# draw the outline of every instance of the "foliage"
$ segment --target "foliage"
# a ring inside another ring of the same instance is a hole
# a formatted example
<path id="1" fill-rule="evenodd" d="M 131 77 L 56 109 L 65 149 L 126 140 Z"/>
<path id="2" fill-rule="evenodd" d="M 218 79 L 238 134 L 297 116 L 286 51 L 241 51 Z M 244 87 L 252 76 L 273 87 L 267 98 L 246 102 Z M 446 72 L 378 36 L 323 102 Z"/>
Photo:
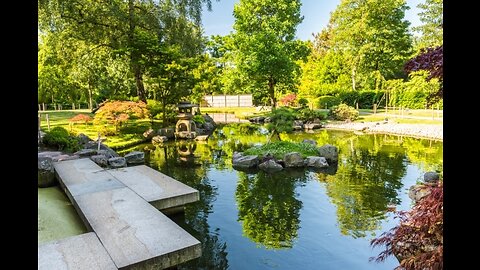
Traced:
<path id="1" fill-rule="evenodd" d="M 69 122 L 80 122 L 87 123 L 91 121 L 92 121 L 92 119 L 89 115 L 83 114 L 78 114 L 73 117 L 69 119 Z"/>
<path id="2" fill-rule="evenodd" d="M 318 102 L 318 107 L 321 108 L 327 109 L 332 107 L 334 106 L 338 106 L 341 102 L 341 101 L 338 97 L 332 96 L 320 96 L 318 99 L 317 104 Z"/>
<path id="3" fill-rule="evenodd" d="M 42 140 L 43 144 L 47 146 L 54 147 L 60 150 L 65 150 L 69 152 L 73 152 L 79 150 L 80 146 L 78 140 L 74 137 L 69 135 L 68 131 L 62 127 L 55 127 L 45 134 Z"/>
<path id="4" fill-rule="evenodd" d="M 416 47 L 420 50 L 424 48 L 433 48 L 439 46 L 443 44 L 443 0 L 427 0 L 423 3 L 419 3 L 417 7 L 423 11 L 418 14 L 419 18 L 422 23 L 422 25 L 413 28 L 414 31 L 418 31 L 422 34 L 420 36 L 416 42 Z"/>
<path id="5" fill-rule="evenodd" d="M 267 129 L 272 133 L 270 139 L 282 132 L 291 132 L 293 129 L 293 122 L 295 119 L 295 114 L 293 110 L 286 107 L 282 107 L 274 109 L 268 115 L 271 119 L 270 123 L 266 124 Z"/>
<path id="6" fill-rule="evenodd" d="M 425 187 L 431 192 L 415 204 L 415 206 L 409 211 L 403 211 L 397 212 L 397 216 L 400 220 L 400 224 L 371 241 L 371 246 L 380 246 L 385 245 L 386 249 L 379 254 L 375 260 L 378 262 L 384 261 L 388 256 L 393 255 L 401 259 L 399 269 L 443 269 L 443 181 L 439 181 L 438 185 L 429 185 Z"/>
<path id="7" fill-rule="evenodd" d="M 43 32 L 65 33 L 72 39 L 85 42 L 91 51 L 101 50 L 105 49 L 112 53 L 111 58 L 123 58 L 131 71 L 127 73 L 129 78 L 135 81 L 136 94 L 140 100 L 146 102 L 147 94 L 143 82 L 146 64 L 151 56 L 157 54 L 160 47 L 179 46 L 183 55 L 191 56 L 200 53 L 203 43 L 200 27 L 202 6 L 206 4 L 208 9 L 212 8 L 210 0 L 152 1 L 138 1 L 132 0 L 124 1 L 114 0 L 106 3 L 86 0 L 72 1 L 47 0 L 39 2 L 39 29 Z M 90 67 L 94 67 L 94 63 L 90 62 Z"/>
<path id="8" fill-rule="evenodd" d="M 326 114 L 323 112 L 317 110 L 313 110 L 308 108 L 303 108 L 296 112 L 296 118 L 299 120 L 308 121 L 312 121 L 316 119 L 321 120 L 326 119 Z"/>
<path id="9" fill-rule="evenodd" d="M 336 120 L 348 120 L 352 121 L 358 118 L 359 113 L 356 109 L 352 107 L 342 103 L 342 104 L 333 107 L 330 111 L 330 116 L 331 116 Z"/>
<path id="10" fill-rule="evenodd" d="M 125 123 L 130 119 L 139 119 L 146 118 L 150 115 L 147 109 L 147 105 L 143 102 L 123 101 L 106 101 L 96 112 L 94 118 L 94 124 L 98 125 L 109 124 L 114 125 L 116 133 L 121 125 Z"/>
<path id="11" fill-rule="evenodd" d="M 428 99 L 430 103 L 434 103 L 443 98 L 443 45 L 434 48 L 429 48 L 422 50 L 420 54 L 415 57 L 411 59 L 406 63 L 404 68 L 407 73 L 409 73 L 421 70 L 425 70 L 429 71 L 429 75 L 426 80 L 431 80 L 435 78 L 441 83 L 437 91 L 429 95 Z"/>
<path id="12" fill-rule="evenodd" d="M 411 36 L 408 29 L 409 23 L 404 17 L 407 6 L 405 0 L 374 0 L 370 1 L 356 0 L 343 0 L 332 14 L 330 21 L 332 30 L 330 46 L 335 50 L 342 53 L 350 75 L 352 90 L 357 90 L 357 82 L 363 81 L 362 89 L 380 89 L 383 80 L 399 76 L 404 62 L 410 56 L 412 49 Z"/>
<path id="13" fill-rule="evenodd" d="M 295 72 L 298 68 L 296 61 L 307 56 L 308 49 L 304 42 L 295 39 L 296 26 L 304 19 L 300 14 L 301 1 L 297 0 L 244 0 L 235 4 L 233 13 L 235 20 L 233 27 L 234 63 L 239 73 L 240 77 L 244 77 L 259 87 L 255 91 L 264 93 L 264 96 L 268 96 L 273 107 L 277 106 L 276 95 L 276 88 L 278 84 L 293 85 Z"/>
<path id="14" fill-rule="evenodd" d="M 358 96 L 358 100 L 357 100 L 359 108 L 368 109 L 373 108 L 373 104 L 377 104 L 385 93 L 385 91 L 370 91 L 364 90 L 366 91 L 360 91 Z"/>
<path id="15" fill-rule="evenodd" d="M 201 115 L 194 115 L 193 117 L 193 121 L 200 124 L 205 124 L 206 122 L 203 116 Z"/>
<path id="16" fill-rule="evenodd" d="M 308 156 L 318 156 L 318 150 L 316 146 L 308 143 L 297 143 L 285 141 L 276 141 L 274 142 L 267 143 L 260 146 L 255 146 L 248 149 L 244 151 L 244 154 L 249 155 L 255 155 L 262 156 L 271 155 L 278 159 L 283 159 L 284 155 L 288 153 L 295 152 L 300 153 L 304 158 Z"/>
<path id="17" fill-rule="evenodd" d="M 306 98 L 301 98 L 298 100 L 298 104 L 302 107 L 307 107 L 309 102 L 308 101 Z"/>
<path id="18" fill-rule="evenodd" d="M 151 121 L 153 124 L 153 119 L 157 117 L 162 111 L 163 108 L 162 107 L 160 102 L 156 100 L 147 99 L 147 109 L 148 109 Z"/>
<path id="19" fill-rule="evenodd" d="M 388 91 L 389 97 L 389 106 L 402 107 L 412 109 L 424 109 L 427 105 L 431 104 L 431 100 L 427 99 L 434 93 L 436 93 L 439 87 L 439 83 L 437 79 L 427 80 L 429 73 L 422 70 L 420 71 L 416 71 L 409 74 L 409 81 L 404 82 L 400 80 L 391 80 L 386 82 L 385 86 L 385 90 Z"/>
<path id="20" fill-rule="evenodd" d="M 296 101 L 296 100 L 297 97 L 295 93 L 290 93 L 281 98 L 280 102 L 285 106 L 294 106 Z"/>

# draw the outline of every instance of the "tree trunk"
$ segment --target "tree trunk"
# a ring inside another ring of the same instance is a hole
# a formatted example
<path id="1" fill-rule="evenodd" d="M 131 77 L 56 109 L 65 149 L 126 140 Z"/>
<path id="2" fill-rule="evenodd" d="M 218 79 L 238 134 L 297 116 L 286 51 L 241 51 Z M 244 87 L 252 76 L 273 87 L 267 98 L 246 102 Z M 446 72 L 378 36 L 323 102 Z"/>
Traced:
<path id="1" fill-rule="evenodd" d="M 88 90 L 89 98 L 89 110 L 92 110 L 93 108 L 92 92 L 92 87 L 90 83 L 89 84 Z"/>
<path id="2" fill-rule="evenodd" d="M 147 102 L 146 99 L 144 86 L 143 81 L 143 75 L 140 66 L 136 63 L 133 64 L 135 78 L 136 82 L 137 90 L 137 94 L 140 100 L 146 103 Z M 136 62 L 138 60 L 131 60 Z"/>
<path id="3" fill-rule="evenodd" d="M 166 122 L 166 99 L 164 98 L 162 98 L 162 125 L 163 127 L 167 127 Z"/>
<path id="4" fill-rule="evenodd" d="M 275 82 L 274 78 L 270 77 L 268 84 L 269 88 L 269 93 L 271 101 L 272 107 L 272 109 L 275 109 L 276 107 L 276 102 L 274 86 L 275 88 Z"/>
<path id="5" fill-rule="evenodd" d="M 141 101 L 146 103 L 146 99 L 143 81 L 143 76 L 140 65 L 138 64 L 139 60 L 138 53 L 133 50 L 130 54 L 130 64 L 133 71 L 136 83 L 137 89 L 137 95 Z M 134 0 L 129 0 L 128 6 L 129 8 L 129 21 L 128 42 L 129 48 L 133 48 L 134 40 L 134 33 L 136 25 L 134 19 L 135 21 L 134 14 Z"/>
<path id="6" fill-rule="evenodd" d="M 281 141 L 280 134 L 276 131 L 278 130 L 274 129 L 273 130 L 267 141 L 267 143 L 270 143 L 273 138 L 274 140 L 274 138 L 278 140 L 279 141 Z"/>

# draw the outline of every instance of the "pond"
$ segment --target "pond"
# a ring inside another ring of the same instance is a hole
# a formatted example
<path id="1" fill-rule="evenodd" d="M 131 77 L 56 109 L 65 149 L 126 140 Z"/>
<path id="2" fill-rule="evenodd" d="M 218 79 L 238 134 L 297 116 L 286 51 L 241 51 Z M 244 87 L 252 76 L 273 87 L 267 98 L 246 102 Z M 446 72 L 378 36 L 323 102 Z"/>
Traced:
<path id="1" fill-rule="evenodd" d="M 363 135 L 350 132 L 321 130 L 311 133 L 296 133 L 282 136 L 282 140 L 301 142 L 304 138 L 315 140 L 319 146 L 328 143 L 339 147 L 339 164 L 323 172 L 291 169 L 272 174 L 261 172 L 243 172 L 232 169 L 232 156 L 234 151 L 242 151 L 248 147 L 266 142 L 268 134 L 262 129 L 258 130 L 250 125 L 232 124 L 221 128 L 217 128 L 207 142 L 170 142 L 160 147 L 141 145 L 127 150 L 145 150 L 146 164 L 200 191 L 200 201 L 186 207 L 185 214 L 172 217 L 176 222 L 202 242 L 202 257 L 181 265 L 178 269 L 394 269 L 399 263 L 393 256 L 382 263 L 369 262 L 369 258 L 378 254 L 382 250 L 370 248 L 370 240 L 398 224 L 390 207 L 395 206 L 397 211 L 410 209 L 412 203 L 408 195 L 408 188 L 423 178 L 423 173 L 432 170 L 443 171 L 443 142 L 388 135 Z"/>

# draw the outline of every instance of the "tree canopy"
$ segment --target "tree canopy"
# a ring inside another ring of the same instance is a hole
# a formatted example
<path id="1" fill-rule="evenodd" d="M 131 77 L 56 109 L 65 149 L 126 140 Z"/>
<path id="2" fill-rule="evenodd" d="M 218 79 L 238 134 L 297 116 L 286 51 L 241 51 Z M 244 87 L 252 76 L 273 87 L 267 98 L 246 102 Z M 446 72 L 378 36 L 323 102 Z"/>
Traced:
<path id="1" fill-rule="evenodd" d="M 234 63 L 239 72 L 244 75 L 250 80 L 257 83 L 258 91 L 266 92 L 271 101 L 271 105 L 275 108 L 276 104 L 275 87 L 279 84 L 284 84 L 288 85 L 293 83 L 294 73 L 298 66 L 295 61 L 307 55 L 307 48 L 303 42 L 295 39 L 296 26 L 304 19 L 300 14 L 301 1 L 297 0 L 292 1 L 288 0 L 242 0 L 235 5 L 233 14 L 235 19 L 233 27 L 235 31 L 233 35 L 233 42 L 235 54 Z"/>

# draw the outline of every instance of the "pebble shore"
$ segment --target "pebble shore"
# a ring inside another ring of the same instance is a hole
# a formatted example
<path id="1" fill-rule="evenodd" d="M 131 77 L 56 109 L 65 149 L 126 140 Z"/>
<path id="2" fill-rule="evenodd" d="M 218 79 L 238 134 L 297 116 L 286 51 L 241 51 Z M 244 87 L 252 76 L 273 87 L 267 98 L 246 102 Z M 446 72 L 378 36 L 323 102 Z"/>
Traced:
<path id="1" fill-rule="evenodd" d="M 366 133 L 371 133 L 392 134 L 409 136 L 422 138 L 426 138 L 438 140 L 443 140 L 443 125 L 427 124 L 406 124 L 394 123 L 387 121 L 383 121 L 379 122 L 356 122 L 344 123 L 346 122 L 328 123 L 323 126 L 328 129 L 335 129 L 356 131 Z"/>

